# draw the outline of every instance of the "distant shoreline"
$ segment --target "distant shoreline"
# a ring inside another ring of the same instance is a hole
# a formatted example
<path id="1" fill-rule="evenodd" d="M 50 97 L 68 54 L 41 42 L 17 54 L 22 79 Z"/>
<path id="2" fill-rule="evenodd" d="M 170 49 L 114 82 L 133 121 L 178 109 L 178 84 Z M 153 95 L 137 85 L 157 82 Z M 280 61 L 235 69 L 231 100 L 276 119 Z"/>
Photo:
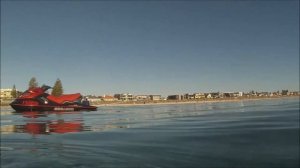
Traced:
<path id="1" fill-rule="evenodd" d="M 138 106 L 157 105 L 162 105 L 191 104 L 213 103 L 224 102 L 231 102 L 248 101 L 252 101 L 274 99 L 294 98 L 298 97 L 299 99 L 300 97 L 299 95 L 292 95 L 290 96 L 284 96 L 264 97 L 250 97 L 230 98 L 221 98 L 209 99 L 191 100 L 171 100 L 151 101 L 144 101 L 146 102 L 140 101 L 131 101 L 125 102 L 127 101 L 109 102 L 99 102 L 95 103 L 91 102 L 91 105 L 99 107 L 109 107 L 118 106 L 122 107 L 129 106 Z M 1 107 L 4 107 L 9 106 L 9 103 L 6 103 L 2 104 L 1 102 Z"/>
<path id="2" fill-rule="evenodd" d="M 300 97 L 299 95 L 294 95 L 296 96 L 286 96 L 268 97 L 262 97 L 244 98 L 225 98 L 213 99 L 195 100 L 181 100 L 167 101 L 147 102 L 133 102 L 135 101 L 127 102 L 106 102 L 108 103 L 101 102 L 101 104 L 93 104 L 94 106 L 101 107 L 106 107 L 121 106 L 119 107 L 128 106 L 138 106 L 157 105 L 167 105 L 186 104 L 195 104 L 210 103 L 229 102 L 249 101 L 266 100 L 277 99 L 294 98 L 298 97 L 299 99 Z"/>

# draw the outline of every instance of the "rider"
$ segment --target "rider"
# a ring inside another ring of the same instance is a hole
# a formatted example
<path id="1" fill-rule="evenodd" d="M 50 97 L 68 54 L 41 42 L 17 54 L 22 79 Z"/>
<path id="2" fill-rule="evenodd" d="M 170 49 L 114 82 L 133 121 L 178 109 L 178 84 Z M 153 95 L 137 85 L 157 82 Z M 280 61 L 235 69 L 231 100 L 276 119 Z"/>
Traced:
<path id="1" fill-rule="evenodd" d="M 88 101 L 87 97 L 85 97 L 82 102 L 82 105 L 85 106 L 90 106 L 90 102 Z"/>

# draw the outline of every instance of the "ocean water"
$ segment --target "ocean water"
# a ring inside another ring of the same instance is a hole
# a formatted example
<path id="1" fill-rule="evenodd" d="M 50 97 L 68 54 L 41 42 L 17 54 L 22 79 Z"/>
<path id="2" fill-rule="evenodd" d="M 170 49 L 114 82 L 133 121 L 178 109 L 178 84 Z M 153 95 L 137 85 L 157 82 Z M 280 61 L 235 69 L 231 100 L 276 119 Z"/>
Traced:
<path id="1" fill-rule="evenodd" d="M 249 101 L 170 105 L 155 105 L 120 107 L 99 107 L 97 111 L 89 112 L 32 112 L 16 113 L 9 107 L 1 107 L 1 168 L 34 167 L 38 168 L 53 167 L 76 167 L 80 168 L 89 167 L 135 167 L 156 168 L 165 167 L 169 168 L 186 167 L 204 168 L 209 167 L 273 167 L 299 167 L 299 98 L 286 98 L 282 99 Z"/>

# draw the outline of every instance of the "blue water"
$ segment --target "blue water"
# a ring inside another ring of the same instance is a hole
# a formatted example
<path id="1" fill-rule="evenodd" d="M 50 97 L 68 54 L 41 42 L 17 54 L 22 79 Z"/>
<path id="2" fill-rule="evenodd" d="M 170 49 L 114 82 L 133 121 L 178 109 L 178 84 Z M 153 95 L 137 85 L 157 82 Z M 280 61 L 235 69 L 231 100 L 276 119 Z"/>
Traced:
<path id="1" fill-rule="evenodd" d="M 177 167 L 229 167 L 299 167 L 299 98 L 282 99 L 196 104 L 172 105 L 155 105 L 120 107 L 99 107 L 97 112 L 50 112 L 38 113 L 34 112 L 16 113 L 9 107 L 1 107 L 1 168 L 9 167 L 13 168 L 20 167 L 81 167 L 151 167 L 155 168 L 164 167 L 172 168 Z"/>

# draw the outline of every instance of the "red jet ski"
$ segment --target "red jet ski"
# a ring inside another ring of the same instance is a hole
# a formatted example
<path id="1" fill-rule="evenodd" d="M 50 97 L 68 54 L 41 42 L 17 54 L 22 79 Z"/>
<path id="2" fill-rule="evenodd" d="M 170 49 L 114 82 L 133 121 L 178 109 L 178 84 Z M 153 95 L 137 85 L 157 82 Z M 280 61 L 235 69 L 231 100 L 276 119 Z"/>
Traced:
<path id="1" fill-rule="evenodd" d="M 67 94 L 57 97 L 49 94 L 45 92 L 52 87 L 44 85 L 42 87 L 38 87 L 29 89 L 22 94 L 17 98 L 10 104 L 13 109 L 17 111 L 72 111 L 87 110 L 92 111 L 97 109 L 97 107 L 95 106 L 90 106 L 89 102 L 87 99 L 83 99 L 82 95 L 78 93 L 74 94 Z"/>

